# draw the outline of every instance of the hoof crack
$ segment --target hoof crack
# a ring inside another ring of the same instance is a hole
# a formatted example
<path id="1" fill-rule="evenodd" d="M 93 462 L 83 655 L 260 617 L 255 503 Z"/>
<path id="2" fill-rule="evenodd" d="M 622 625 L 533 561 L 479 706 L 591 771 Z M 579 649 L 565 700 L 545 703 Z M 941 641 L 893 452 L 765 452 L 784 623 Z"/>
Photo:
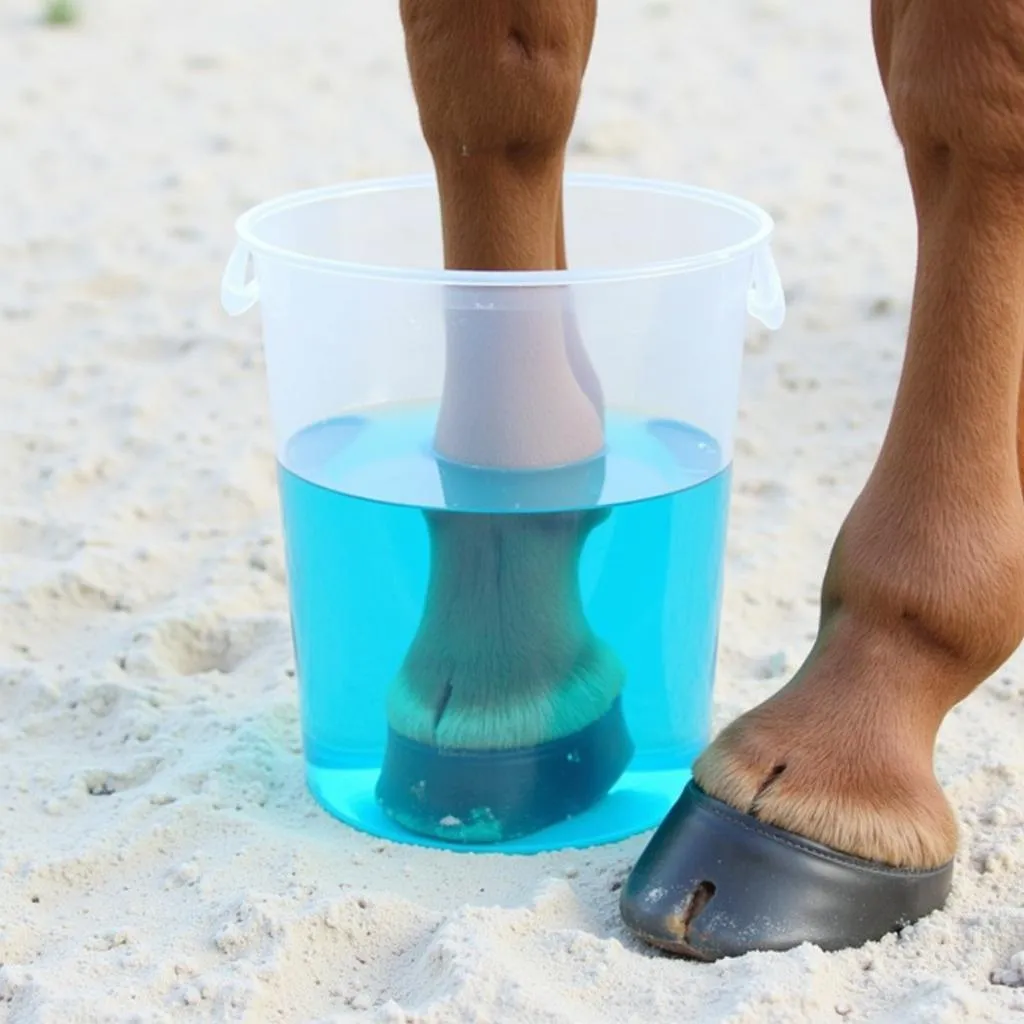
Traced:
<path id="1" fill-rule="evenodd" d="M 446 682 L 440 700 L 436 709 L 433 727 L 435 734 L 440 727 L 444 715 L 453 695 L 453 686 L 451 680 L 451 674 Z"/>
<path id="2" fill-rule="evenodd" d="M 716 886 L 712 882 L 704 880 L 693 891 L 684 911 L 682 919 L 682 933 L 685 941 L 689 941 L 689 934 L 692 925 L 709 903 L 716 893 Z"/>
<path id="3" fill-rule="evenodd" d="M 769 774 L 760 785 L 755 793 L 748 809 L 747 813 L 755 817 L 758 817 L 759 805 L 762 800 L 786 769 L 786 763 L 781 763 L 773 766 Z"/>

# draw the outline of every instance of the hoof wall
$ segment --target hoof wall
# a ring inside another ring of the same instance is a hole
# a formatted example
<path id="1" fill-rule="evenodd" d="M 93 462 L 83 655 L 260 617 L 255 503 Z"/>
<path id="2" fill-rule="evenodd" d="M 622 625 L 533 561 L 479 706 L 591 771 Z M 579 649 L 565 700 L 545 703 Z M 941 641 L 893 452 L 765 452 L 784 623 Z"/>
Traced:
<path id="1" fill-rule="evenodd" d="M 843 854 L 787 831 L 767 825 L 709 796 L 691 782 L 652 838 L 623 887 L 619 904 L 625 925 L 639 938 L 669 952 L 704 960 L 741 955 L 752 950 L 787 950 L 807 941 L 827 950 L 855 947 L 902 928 L 944 905 L 952 884 L 953 862 L 932 870 L 901 869 Z"/>
<path id="2" fill-rule="evenodd" d="M 634 752 L 618 698 L 609 711 L 594 723 L 566 737 L 527 748 L 484 750 L 440 748 L 409 739 L 390 729 L 376 797 L 386 814 L 410 832 L 455 844 L 501 842 L 527 835 L 586 811 L 605 796 L 626 768 Z"/>

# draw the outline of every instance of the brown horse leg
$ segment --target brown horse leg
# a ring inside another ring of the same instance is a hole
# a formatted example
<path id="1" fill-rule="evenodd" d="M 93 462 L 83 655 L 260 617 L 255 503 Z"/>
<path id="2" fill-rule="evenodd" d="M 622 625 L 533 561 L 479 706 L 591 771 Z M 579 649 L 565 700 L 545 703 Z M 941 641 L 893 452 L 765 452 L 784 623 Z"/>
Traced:
<path id="1" fill-rule="evenodd" d="M 401 0 L 406 50 L 423 133 L 432 154 L 439 187 L 446 267 L 454 269 L 542 271 L 565 267 L 562 221 L 562 180 L 566 149 L 593 37 L 597 0 L 492 0 L 476 5 L 461 0 Z M 445 385 L 436 440 L 438 451 L 455 461 L 487 465 L 528 466 L 563 463 L 591 456 L 603 445 L 600 393 L 562 296 L 552 288 L 521 316 L 488 317 L 485 323 L 460 315 L 449 329 Z"/>
<path id="2" fill-rule="evenodd" d="M 1021 392 L 1018 409 L 1017 446 L 1018 465 L 1019 467 L 1022 491 L 1024 493 L 1024 371 L 1022 371 L 1021 386 Z"/>
<path id="3" fill-rule="evenodd" d="M 622 890 L 622 915 L 637 935 L 675 952 L 711 959 L 758 949 L 785 949 L 810 940 L 833 950 L 875 939 L 941 906 L 948 892 L 957 838 L 955 819 L 933 772 L 933 750 L 942 719 L 1012 653 L 1024 635 L 1024 514 L 1017 440 L 1024 342 L 1024 11 L 1015 0 L 872 0 L 875 51 L 892 118 L 904 150 L 918 222 L 918 258 L 909 336 L 893 413 L 876 465 L 840 531 L 824 576 L 818 637 L 804 665 L 778 693 L 728 726 L 694 765 L 694 781 L 648 845 Z"/>
<path id="4" fill-rule="evenodd" d="M 594 30 L 597 0 L 490 0 L 476 4 L 458 0 L 401 0 L 407 55 L 422 128 L 434 162 L 441 196 L 446 265 L 452 268 L 492 270 L 555 270 L 565 150 L 575 115 Z"/>
<path id="5" fill-rule="evenodd" d="M 876 53 L 894 124 L 904 148 L 918 221 L 918 266 L 904 367 L 888 432 L 873 472 L 840 531 L 825 575 L 819 637 L 796 677 L 777 694 L 726 728 L 696 764 L 695 779 L 706 792 L 767 822 L 864 858 L 923 869 L 950 860 L 958 843 L 954 819 L 933 773 L 933 745 L 943 717 L 1012 654 L 1024 634 L 1024 520 L 1017 438 L 1024 341 L 1024 12 L 1015 0 L 935 1 L 873 0 Z"/>
<path id="6" fill-rule="evenodd" d="M 589 532 L 602 517 L 569 513 L 498 515 L 428 512 L 432 565 L 421 623 L 388 696 L 388 721 L 400 752 L 417 743 L 417 764 L 387 756 L 378 791 L 389 814 L 414 830 L 459 841 L 495 841 L 533 832 L 601 797 L 626 766 L 630 748 L 618 703 L 624 672 L 616 657 L 588 628 L 579 593 L 578 559 Z M 407 55 L 423 133 L 433 158 L 440 197 L 445 266 L 457 270 L 552 271 L 566 264 L 561 230 L 564 157 L 593 36 L 597 0 L 401 0 Z M 476 302 L 472 290 L 445 288 L 446 320 L 444 380 L 434 441 L 442 485 L 449 500 L 479 485 L 457 465 L 531 469 L 583 462 L 586 471 L 577 476 L 581 504 L 591 504 L 601 484 L 603 433 L 599 389 L 582 350 L 565 289 L 544 286 Z M 535 778 L 513 799 L 508 793 L 525 751 L 597 725 L 617 741 L 574 761 L 575 791 L 550 757 L 537 770 L 552 770 L 551 785 Z M 487 758 L 489 766 L 459 788 L 422 780 L 455 749 Z M 501 808 L 499 821 L 480 809 Z"/>

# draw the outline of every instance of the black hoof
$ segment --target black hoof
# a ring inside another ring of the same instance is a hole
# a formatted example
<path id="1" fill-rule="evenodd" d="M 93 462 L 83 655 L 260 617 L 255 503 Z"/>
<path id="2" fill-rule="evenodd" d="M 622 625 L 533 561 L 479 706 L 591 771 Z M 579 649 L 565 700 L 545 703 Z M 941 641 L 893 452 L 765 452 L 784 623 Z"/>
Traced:
<path id="1" fill-rule="evenodd" d="M 411 832 L 452 843 L 498 843 L 525 836 L 584 812 L 606 795 L 628 765 L 634 751 L 618 698 L 609 711 L 593 724 L 569 736 L 527 748 L 487 750 L 445 749 L 414 741 L 390 729 L 383 767 L 376 789 L 377 800 L 387 815 Z"/>
<path id="2" fill-rule="evenodd" d="M 843 854 L 817 843 L 763 823 L 707 795 L 691 781 L 649 843 L 621 891 L 620 906 L 624 922 L 637 937 L 666 951 L 705 960 L 741 955 L 752 950 L 787 950 L 807 941 L 827 950 L 855 947 L 906 926 L 944 905 L 952 884 L 953 862 L 932 870 L 901 869 Z"/>

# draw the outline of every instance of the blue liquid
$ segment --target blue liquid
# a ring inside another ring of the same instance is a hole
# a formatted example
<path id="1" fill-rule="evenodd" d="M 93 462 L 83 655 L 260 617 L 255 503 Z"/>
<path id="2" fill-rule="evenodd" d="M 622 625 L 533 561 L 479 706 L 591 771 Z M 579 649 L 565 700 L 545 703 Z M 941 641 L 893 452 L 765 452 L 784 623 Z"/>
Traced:
<path id="1" fill-rule="evenodd" d="M 539 473 L 472 471 L 442 463 L 430 453 L 437 406 L 385 406 L 360 416 L 327 421 L 302 430 L 286 445 L 279 472 L 307 777 L 313 794 L 328 811 L 357 828 L 394 840 L 448 848 L 448 843 L 413 835 L 385 816 L 373 797 L 387 738 L 386 698 L 422 620 L 430 570 L 430 542 L 424 510 L 520 517 L 603 508 L 608 512 L 585 540 L 579 564 L 579 590 L 590 630 L 613 650 L 627 672 L 621 701 L 636 754 L 608 796 L 583 814 L 526 837 L 501 843 L 452 847 L 493 852 L 528 852 L 613 841 L 655 826 L 674 803 L 709 732 L 731 470 L 712 438 L 684 424 L 608 414 L 604 456 L 582 466 Z"/>

